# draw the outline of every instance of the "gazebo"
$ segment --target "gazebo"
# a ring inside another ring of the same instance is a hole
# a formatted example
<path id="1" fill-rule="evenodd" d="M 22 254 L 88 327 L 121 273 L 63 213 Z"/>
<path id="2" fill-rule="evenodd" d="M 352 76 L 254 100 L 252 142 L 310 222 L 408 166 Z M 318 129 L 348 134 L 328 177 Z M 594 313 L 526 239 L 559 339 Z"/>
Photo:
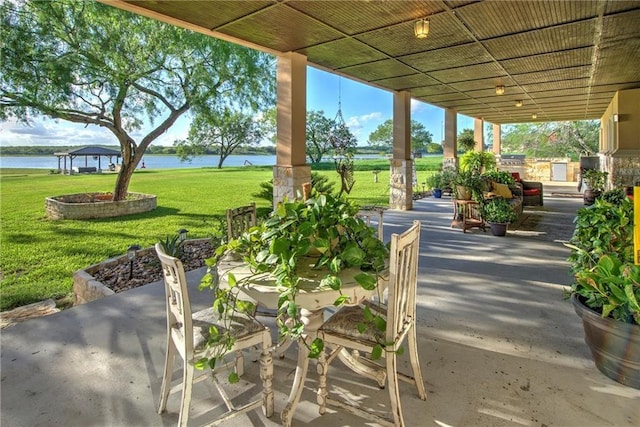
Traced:
<path id="1" fill-rule="evenodd" d="M 114 165 L 113 161 L 113 157 L 116 157 L 116 164 L 121 155 L 119 151 L 109 149 L 98 146 L 89 146 L 66 152 L 53 153 L 58 159 L 58 172 L 67 174 L 78 173 L 86 173 L 101 172 L 101 159 L 103 156 L 109 158 L 109 166 Z M 73 164 L 74 158 L 84 156 L 84 166 L 78 166 L 74 169 Z M 97 169 L 95 166 L 89 166 L 89 157 L 98 161 Z M 67 170 L 67 158 L 69 158 L 69 167 Z M 63 166 L 61 169 L 61 160 L 63 160 Z"/>

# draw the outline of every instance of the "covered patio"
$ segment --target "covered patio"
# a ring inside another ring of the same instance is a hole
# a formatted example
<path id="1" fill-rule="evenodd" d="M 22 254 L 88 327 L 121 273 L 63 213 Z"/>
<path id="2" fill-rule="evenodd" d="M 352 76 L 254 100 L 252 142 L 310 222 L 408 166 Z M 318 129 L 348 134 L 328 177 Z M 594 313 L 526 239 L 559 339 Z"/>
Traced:
<path id="1" fill-rule="evenodd" d="M 571 192 L 574 186 L 563 188 L 545 183 L 545 206 L 529 210 L 557 228 L 519 229 L 500 239 L 478 230 L 464 234 L 449 227 L 451 211 L 449 199 L 418 199 L 412 212 L 390 211 L 384 214 L 384 233 L 387 241 L 391 233 L 404 231 L 415 218 L 423 222 L 420 249 L 418 295 L 418 337 L 421 361 L 428 399 L 420 401 L 409 384 L 401 384 L 403 411 L 408 426 L 635 426 L 640 424 L 640 391 L 616 383 L 597 371 L 585 344 L 580 320 L 561 292 L 570 282 L 566 260 L 569 251 L 558 241 L 567 237 L 575 211 L 583 205 L 581 199 L 554 196 Z M 1 335 L 2 398 L 1 402 L 2 426 L 48 425 L 81 426 L 155 426 L 176 424 L 178 396 L 171 396 L 167 415 L 156 415 L 165 346 L 165 313 L 163 284 L 158 282 L 38 319 L 30 320 L 4 330 Z M 274 358 L 275 415 L 268 420 L 257 410 L 223 424 L 229 426 L 276 426 L 292 382 L 297 353 L 294 345 L 281 360 Z M 293 421 L 293 426 L 355 426 L 372 425 L 341 410 L 318 416 L 315 391 L 317 376 L 312 369 Z M 366 406 L 388 405 L 388 394 L 371 381 L 366 381 L 338 363 L 331 366 L 332 385 Z M 199 425 L 224 408 L 211 405 L 215 390 L 207 380 L 195 387 L 191 425 Z M 200 309 L 212 304 L 211 293 L 196 291 L 202 269 L 189 274 L 195 308 Z M 259 393 L 260 389 L 242 381 L 234 393 L 247 400 Z M 252 383 L 258 380 L 259 364 L 246 362 L 246 379 Z M 398 361 L 401 368 L 408 369 L 405 355 Z"/>

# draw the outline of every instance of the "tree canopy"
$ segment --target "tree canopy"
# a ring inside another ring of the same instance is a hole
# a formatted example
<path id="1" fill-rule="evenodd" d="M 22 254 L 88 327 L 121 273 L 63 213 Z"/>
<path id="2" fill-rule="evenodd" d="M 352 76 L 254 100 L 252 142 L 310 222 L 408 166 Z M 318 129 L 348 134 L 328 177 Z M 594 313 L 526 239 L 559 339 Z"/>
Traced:
<path id="1" fill-rule="evenodd" d="M 520 153 L 525 154 L 529 157 L 568 157 L 575 162 L 582 154 L 593 155 L 599 151 L 599 135 L 600 123 L 597 119 L 588 121 L 549 122 L 537 123 L 528 123 L 506 126 L 503 130 L 501 149 L 505 153 Z"/>
<path id="2" fill-rule="evenodd" d="M 267 104 L 273 104 L 275 79 L 274 59 L 269 55 L 90 1 L 57 1 L 3 2 L 0 11 L 2 22 L 0 27 L 2 67 L 0 79 L 0 119 L 14 118 L 27 123 L 40 115 L 108 129 L 118 141 L 122 154 L 122 163 L 114 191 L 114 200 L 125 199 L 132 174 L 150 144 L 168 129 L 185 113 L 212 115 L 230 106 L 246 111 L 254 111 Z M 145 135 L 137 135 L 148 124 L 152 129 Z"/>
<path id="3" fill-rule="evenodd" d="M 381 147 L 385 149 L 390 149 L 393 145 L 393 119 L 388 119 L 377 127 L 369 136 L 368 141 L 368 145 L 375 147 Z M 433 136 L 426 128 L 423 124 L 415 120 L 411 120 L 411 145 L 412 151 L 421 152 L 429 151 L 429 146 L 432 142 Z"/>
<path id="4" fill-rule="evenodd" d="M 474 130 L 467 128 L 462 130 L 458 133 L 457 140 L 457 147 L 458 151 L 464 153 L 473 150 L 475 147 Z"/>

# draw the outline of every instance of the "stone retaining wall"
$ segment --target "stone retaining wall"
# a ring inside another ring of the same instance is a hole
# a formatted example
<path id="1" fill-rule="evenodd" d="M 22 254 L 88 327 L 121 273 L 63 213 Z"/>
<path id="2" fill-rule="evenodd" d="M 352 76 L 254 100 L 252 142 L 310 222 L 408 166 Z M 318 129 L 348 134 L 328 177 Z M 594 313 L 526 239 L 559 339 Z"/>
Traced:
<path id="1" fill-rule="evenodd" d="M 94 278 L 92 274 L 98 270 L 120 264 L 127 261 L 127 254 L 112 258 L 97 264 L 92 265 L 82 270 L 75 271 L 73 278 L 74 306 L 82 304 L 115 294 L 115 292 Z M 138 251 L 139 256 L 155 250 L 153 246 Z"/>
<path id="2" fill-rule="evenodd" d="M 112 202 L 110 193 L 83 193 L 79 194 L 74 194 L 50 197 L 45 199 L 45 208 L 47 217 L 54 220 L 63 219 L 85 219 L 115 217 L 145 212 L 153 210 L 157 207 L 157 196 L 148 194 L 136 193 L 128 193 L 127 200 Z"/>

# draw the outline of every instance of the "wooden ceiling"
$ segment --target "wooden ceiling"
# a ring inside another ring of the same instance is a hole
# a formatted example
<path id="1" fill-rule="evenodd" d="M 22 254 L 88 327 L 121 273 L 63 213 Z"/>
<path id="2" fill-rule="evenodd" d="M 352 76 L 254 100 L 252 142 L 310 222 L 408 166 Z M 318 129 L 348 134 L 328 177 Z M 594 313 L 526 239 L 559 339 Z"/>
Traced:
<path id="1" fill-rule="evenodd" d="M 617 90 L 640 87 L 640 1 L 579 0 L 575 1 L 479 1 L 457 0 L 413 1 L 392 0 L 334 1 L 285 0 L 275 1 L 102 0 L 109 4 L 274 53 L 291 51 L 306 55 L 310 64 L 392 91 L 409 90 L 413 98 L 444 108 L 454 108 L 460 113 L 495 123 L 530 122 L 535 112 L 538 121 L 599 119 Z M 413 23 L 424 16 L 430 19 L 430 32 L 427 38 L 418 39 L 413 36 Z M 498 85 L 505 85 L 505 94 L 499 97 L 494 89 Z M 523 107 L 514 107 L 517 100 L 522 100 Z"/>

